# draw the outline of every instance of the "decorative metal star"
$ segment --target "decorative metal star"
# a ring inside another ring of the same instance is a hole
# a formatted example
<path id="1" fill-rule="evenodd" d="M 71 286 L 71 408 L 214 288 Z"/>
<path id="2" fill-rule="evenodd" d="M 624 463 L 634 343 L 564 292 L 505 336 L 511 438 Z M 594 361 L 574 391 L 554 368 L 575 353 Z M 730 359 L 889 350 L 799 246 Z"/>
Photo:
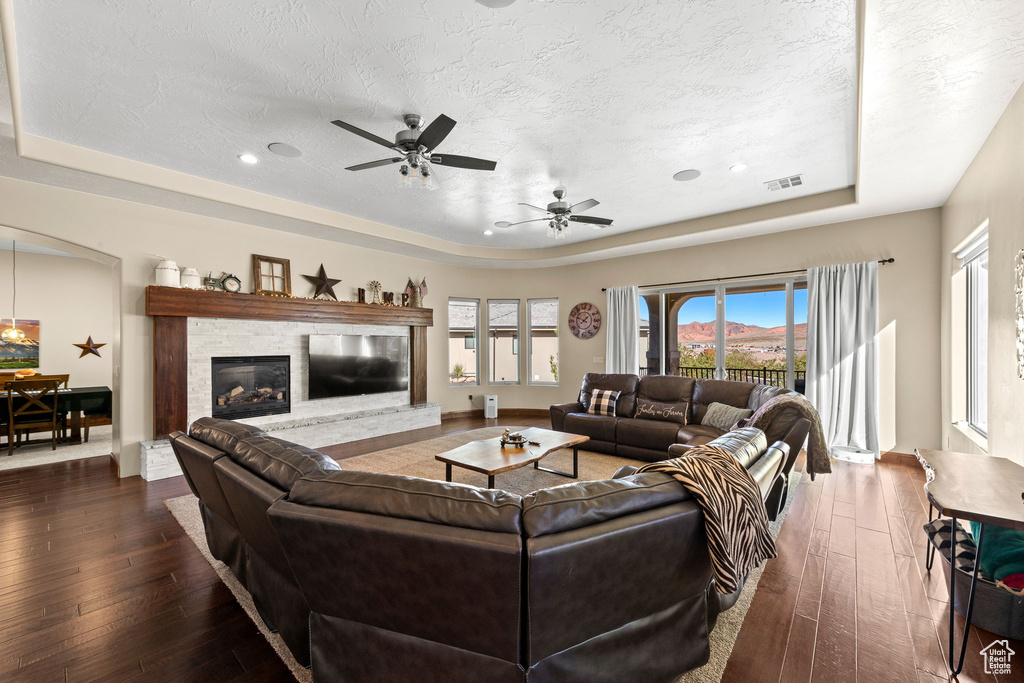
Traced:
<path id="1" fill-rule="evenodd" d="M 328 278 L 323 264 L 321 264 L 317 275 L 303 275 L 303 277 L 315 287 L 314 299 L 323 294 L 327 294 L 337 301 L 337 297 L 332 287 L 341 281 L 341 279 Z"/>
<path id="2" fill-rule="evenodd" d="M 87 356 L 85 355 L 93 354 L 100 358 L 101 356 L 98 349 L 106 345 L 105 343 L 94 343 L 90 335 L 86 343 L 80 344 L 72 344 L 81 349 L 80 358 Z"/>

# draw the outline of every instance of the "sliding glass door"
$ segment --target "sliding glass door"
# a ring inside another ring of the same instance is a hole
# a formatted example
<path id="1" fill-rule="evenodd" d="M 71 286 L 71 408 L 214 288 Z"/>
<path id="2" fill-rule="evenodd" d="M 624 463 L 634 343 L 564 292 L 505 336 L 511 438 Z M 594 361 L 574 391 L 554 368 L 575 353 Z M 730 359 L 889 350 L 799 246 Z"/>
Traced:
<path id="1" fill-rule="evenodd" d="M 803 279 L 785 278 L 692 287 L 641 291 L 641 374 L 670 374 L 697 377 L 711 377 L 755 382 L 803 390 L 806 365 L 806 283 Z"/>

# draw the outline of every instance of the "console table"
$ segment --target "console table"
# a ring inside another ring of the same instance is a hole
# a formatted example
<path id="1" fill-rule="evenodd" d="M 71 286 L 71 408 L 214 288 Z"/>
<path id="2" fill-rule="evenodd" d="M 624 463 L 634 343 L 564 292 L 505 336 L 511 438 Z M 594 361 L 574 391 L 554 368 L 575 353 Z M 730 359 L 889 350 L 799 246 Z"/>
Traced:
<path id="1" fill-rule="evenodd" d="M 958 662 L 954 663 L 956 566 L 955 559 L 957 520 L 972 521 L 1020 530 L 1024 530 L 1024 467 L 1006 458 L 983 455 L 917 449 L 916 454 L 926 472 L 927 481 L 925 489 L 930 505 L 930 519 L 942 516 L 951 518 L 949 643 L 947 653 L 951 672 L 956 676 L 962 670 L 970 629 L 985 526 L 981 526 L 976 543 L 977 551 L 965 618 L 965 631 Z M 935 547 L 929 542 L 925 569 L 931 570 Z"/>

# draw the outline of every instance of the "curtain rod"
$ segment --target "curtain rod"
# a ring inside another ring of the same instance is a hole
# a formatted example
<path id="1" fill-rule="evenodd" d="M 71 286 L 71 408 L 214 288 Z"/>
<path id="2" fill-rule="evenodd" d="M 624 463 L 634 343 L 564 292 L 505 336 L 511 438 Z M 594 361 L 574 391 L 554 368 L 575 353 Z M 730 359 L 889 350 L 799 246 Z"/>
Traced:
<path id="1" fill-rule="evenodd" d="M 707 278 L 695 280 L 645 285 L 640 286 L 640 289 L 656 288 L 672 286 L 676 286 L 709 282 L 718 282 L 730 280 L 735 280 L 794 274 L 804 272 L 808 269 L 795 269 L 797 270 L 781 271 L 740 276 L 735 276 L 723 278 Z M 895 258 L 891 257 L 890 258 L 877 260 L 879 264 L 895 263 Z M 602 292 L 607 291 L 607 288 L 602 288 Z"/>

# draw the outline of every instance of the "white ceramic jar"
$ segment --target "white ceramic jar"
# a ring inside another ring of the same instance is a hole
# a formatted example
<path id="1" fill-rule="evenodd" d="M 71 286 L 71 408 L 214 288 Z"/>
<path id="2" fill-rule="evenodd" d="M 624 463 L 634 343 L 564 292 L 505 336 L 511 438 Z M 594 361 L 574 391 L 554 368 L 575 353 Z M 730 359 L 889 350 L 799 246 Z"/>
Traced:
<path id="1" fill-rule="evenodd" d="M 155 272 L 155 284 L 159 286 L 180 288 L 180 272 L 178 267 L 174 261 L 168 260 L 163 260 L 157 266 Z"/>
<path id="2" fill-rule="evenodd" d="M 193 289 L 202 289 L 202 278 L 195 268 L 186 267 L 181 270 L 180 277 L 180 285 L 182 288 Z"/>

